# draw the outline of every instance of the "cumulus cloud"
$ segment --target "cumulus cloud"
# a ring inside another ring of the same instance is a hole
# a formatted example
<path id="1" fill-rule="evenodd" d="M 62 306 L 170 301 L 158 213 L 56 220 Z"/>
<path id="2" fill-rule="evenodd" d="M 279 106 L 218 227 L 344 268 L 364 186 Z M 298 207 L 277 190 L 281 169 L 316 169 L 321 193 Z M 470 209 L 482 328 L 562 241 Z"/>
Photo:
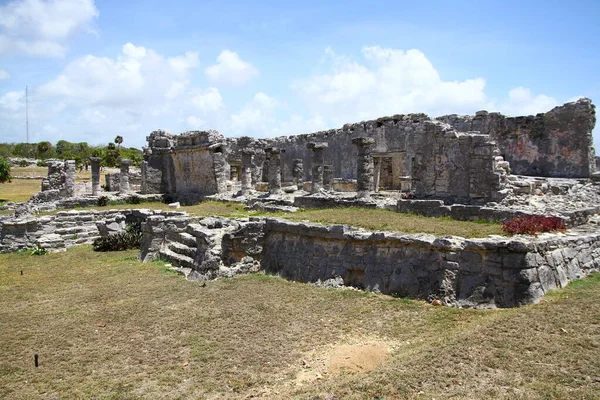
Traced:
<path id="1" fill-rule="evenodd" d="M 265 93 L 261 92 L 255 94 L 251 101 L 250 101 L 242 107 L 239 113 L 231 115 L 229 127 L 232 133 L 239 135 L 255 135 L 261 137 L 268 136 L 264 133 L 276 123 L 274 112 L 280 103 L 274 98 L 269 96 Z"/>
<path id="2" fill-rule="evenodd" d="M 72 36 L 80 32 L 93 32 L 93 21 L 99 16 L 93 0 L 15 0 L 0 7 L 0 55 L 16 53 L 32 56 L 61 57 L 66 53 L 68 41 Z"/>
<path id="3" fill-rule="evenodd" d="M 183 94 L 190 79 L 190 71 L 199 65 L 197 53 L 188 52 L 183 55 L 171 58 L 164 57 L 153 50 L 128 43 L 122 46 L 122 51 L 116 58 L 100 57 L 89 55 L 79 58 L 69 63 L 58 77 L 42 85 L 38 90 L 42 96 L 59 98 L 75 106 L 86 106 L 84 105 L 114 107 L 162 102 L 175 99 Z"/>
<path id="4" fill-rule="evenodd" d="M 312 109 L 331 116 L 335 122 L 340 123 L 375 118 L 380 116 L 400 113 L 423 112 L 435 115 L 453 112 L 470 112 L 487 106 L 491 104 L 485 92 L 485 80 L 479 77 L 462 81 L 445 81 L 422 52 L 414 49 L 406 51 L 373 46 L 362 48 L 362 61 L 357 62 L 335 54 L 330 48 L 327 52 L 329 70 L 293 83 L 292 88 L 303 97 Z"/>
<path id="5" fill-rule="evenodd" d="M 238 54 L 229 50 L 223 50 L 217 58 L 217 63 L 206 68 L 205 71 L 207 78 L 214 82 L 219 83 L 228 84 L 232 86 L 238 86 L 247 82 L 259 74 L 258 70 L 251 64 L 245 61 L 241 60 Z"/>
<path id="6" fill-rule="evenodd" d="M 6 71 L 2 69 L 0 69 L 0 80 L 5 80 L 10 78 L 10 74 Z"/>
<path id="7" fill-rule="evenodd" d="M 223 101 L 218 89 L 213 87 L 209 87 L 206 91 L 202 91 L 198 92 L 192 94 L 191 100 L 192 104 L 200 110 L 204 112 L 215 111 L 223 107 Z"/>
<path id="8" fill-rule="evenodd" d="M 514 116 L 525 115 L 534 115 L 538 113 L 543 113 L 548 111 L 559 104 L 557 100 L 549 96 L 542 94 L 534 96 L 528 88 L 521 87 L 517 87 L 509 91 L 509 92 L 507 101 L 503 102 L 499 108 L 505 114 Z"/>

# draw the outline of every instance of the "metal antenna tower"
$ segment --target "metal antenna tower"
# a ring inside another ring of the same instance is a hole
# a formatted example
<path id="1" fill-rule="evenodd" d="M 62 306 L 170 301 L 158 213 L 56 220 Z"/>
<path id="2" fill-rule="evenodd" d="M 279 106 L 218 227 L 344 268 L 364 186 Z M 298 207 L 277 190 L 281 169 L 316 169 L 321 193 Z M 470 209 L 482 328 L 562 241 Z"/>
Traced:
<path id="1" fill-rule="evenodd" d="M 29 143 L 29 132 L 28 115 L 28 88 L 26 85 L 26 142 Z"/>

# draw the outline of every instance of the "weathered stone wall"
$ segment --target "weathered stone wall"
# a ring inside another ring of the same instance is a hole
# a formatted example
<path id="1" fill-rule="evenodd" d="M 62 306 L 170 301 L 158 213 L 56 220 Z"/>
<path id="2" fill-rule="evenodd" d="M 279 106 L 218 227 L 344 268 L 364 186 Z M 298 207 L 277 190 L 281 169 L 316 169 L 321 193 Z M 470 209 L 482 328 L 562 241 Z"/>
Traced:
<path id="1" fill-rule="evenodd" d="M 97 221 L 113 219 L 117 216 L 123 216 L 126 222 L 141 222 L 149 216 L 158 214 L 165 215 L 181 215 L 185 213 L 166 212 L 146 210 L 115 210 L 97 211 L 93 210 L 85 211 L 70 210 L 58 212 L 55 216 L 31 217 L 20 219 L 3 219 L 0 223 L 0 252 L 7 252 L 34 247 L 38 245 L 50 251 L 62 250 L 80 244 L 91 244 L 95 238 L 100 236 L 96 225 Z"/>
<path id="2" fill-rule="evenodd" d="M 230 172 L 230 167 L 227 160 L 228 152 L 226 139 L 216 131 L 190 131 L 177 136 L 174 136 L 163 131 L 154 131 L 147 139 L 150 146 L 144 150 L 146 151 L 144 170 L 145 176 L 140 180 L 144 182 L 144 190 L 148 193 L 160 192 L 169 194 L 176 198 L 184 199 L 220 193 L 226 191 Z"/>
<path id="3" fill-rule="evenodd" d="M 478 112 L 475 116 L 464 116 L 450 115 L 438 117 L 437 120 L 447 123 L 460 131 L 478 131 L 483 134 L 488 134 L 497 142 L 503 156 L 510 164 L 513 173 L 524 175 L 556 177 L 589 177 L 595 170 L 595 155 L 593 145 L 592 131 L 595 125 L 595 107 L 589 98 L 580 100 L 557 107 L 545 113 L 534 116 L 506 117 L 499 113 Z"/>
<path id="4" fill-rule="evenodd" d="M 581 278 L 600 267 L 600 232 L 596 226 L 575 229 L 568 235 L 543 235 L 538 238 L 523 238 L 465 239 L 457 237 L 436 237 L 432 235 L 410 235 L 382 232 L 374 233 L 351 230 L 343 226 L 328 227 L 268 219 L 265 229 L 265 240 L 262 266 L 265 270 L 296 281 L 307 282 L 342 277 L 344 284 L 400 296 L 431 299 L 439 298 L 446 304 L 461 306 L 509 307 L 536 302 L 549 290 L 564 286 L 571 280 Z"/>
<path id="5" fill-rule="evenodd" d="M 426 198 L 440 198 L 450 201 L 471 202 L 500 200 L 506 193 L 506 171 L 496 165 L 498 153 L 498 149 L 487 135 L 467 133 L 459 133 L 445 129 L 445 126 L 426 121 L 419 128 L 413 140 L 413 157 L 411 173 L 413 189 L 417 197 Z"/>

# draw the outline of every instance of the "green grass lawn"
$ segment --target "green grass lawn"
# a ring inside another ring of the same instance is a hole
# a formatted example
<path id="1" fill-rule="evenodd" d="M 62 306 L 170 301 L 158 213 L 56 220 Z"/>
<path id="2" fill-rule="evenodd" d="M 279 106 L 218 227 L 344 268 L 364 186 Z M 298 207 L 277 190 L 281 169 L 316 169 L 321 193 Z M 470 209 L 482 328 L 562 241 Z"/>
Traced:
<path id="1" fill-rule="evenodd" d="M 540 304 L 510 310 L 465 310 L 431 306 L 425 303 L 352 290 L 323 289 L 261 274 L 207 282 L 205 287 L 167 271 L 160 263 L 140 264 L 134 251 L 95 254 L 88 245 L 38 257 L 23 253 L 0 254 L 0 399 L 60 398 L 143 399 L 223 398 L 312 399 L 480 399 L 596 399 L 600 397 L 600 323 L 600 274 L 548 295 Z M 34 354 L 39 354 L 39 368 L 34 367 Z"/>

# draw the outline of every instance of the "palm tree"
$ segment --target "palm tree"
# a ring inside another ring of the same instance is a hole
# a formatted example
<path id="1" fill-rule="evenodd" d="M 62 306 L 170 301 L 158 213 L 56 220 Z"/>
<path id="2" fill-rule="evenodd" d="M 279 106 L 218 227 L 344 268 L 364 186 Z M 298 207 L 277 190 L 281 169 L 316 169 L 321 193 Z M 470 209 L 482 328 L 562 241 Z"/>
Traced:
<path id="1" fill-rule="evenodd" d="M 118 134 L 114 140 L 115 143 L 118 144 L 119 148 L 123 141 L 123 137 L 119 135 Z"/>

